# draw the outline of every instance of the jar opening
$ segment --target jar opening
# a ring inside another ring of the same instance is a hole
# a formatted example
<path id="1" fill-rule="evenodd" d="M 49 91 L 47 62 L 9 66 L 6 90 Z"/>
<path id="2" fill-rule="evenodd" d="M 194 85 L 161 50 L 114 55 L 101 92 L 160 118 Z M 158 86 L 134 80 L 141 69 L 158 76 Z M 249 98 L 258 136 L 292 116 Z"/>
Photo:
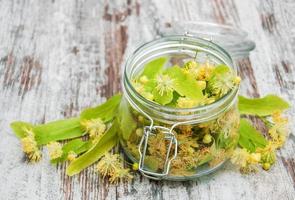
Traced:
<path id="1" fill-rule="evenodd" d="M 209 56 L 211 61 L 217 64 L 224 64 L 230 67 L 234 73 L 236 73 L 236 69 L 229 54 L 219 46 L 209 41 L 204 39 L 180 35 L 174 35 L 161 38 L 147 43 L 138 48 L 128 59 L 125 66 L 123 81 L 123 87 L 125 95 L 131 106 L 135 104 L 137 105 L 151 116 L 160 120 L 173 123 L 173 121 L 181 121 L 193 118 L 199 118 L 201 119 L 218 117 L 217 116 L 231 106 L 234 101 L 239 88 L 237 85 L 221 98 L 211 104 L 189 108 L 175 108 L 161 105 L 147 99 L 142 96 L 136 91 L 131 82 L 132 78 L 137 75 L 143 69 L 144 65 L 150 61 L 163 56 L 173 57 L 178 56 L 194 57 L 196 51 L 201 52 Z"/>

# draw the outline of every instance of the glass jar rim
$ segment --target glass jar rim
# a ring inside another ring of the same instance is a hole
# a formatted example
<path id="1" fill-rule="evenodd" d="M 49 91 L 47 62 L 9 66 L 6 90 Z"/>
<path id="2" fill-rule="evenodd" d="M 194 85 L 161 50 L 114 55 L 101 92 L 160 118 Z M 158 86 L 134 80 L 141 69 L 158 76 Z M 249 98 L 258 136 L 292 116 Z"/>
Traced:
<path id="1" fill-rule="evenodd" d="M 194 36 L 180 35 L 171 35 L 167 36 L 164 36 L 146 43 L 140 46 L 128 57 L 124 67 L 123 80 L 123 92 L 128 95 L 128 97 L 135 97 L 138 102 L 150 108 L 152 108 L 161 112 L 168 113 L 207 113 L 205 112 L 219 107 L 226 102 L 230 103 L 234 100 L 237 95 L 240 86 L 237 85 L 221 98 L 211 104 L 189 108 L 176 108 L 158 104 L 145 98 L 137 92 L 128 76 L 128 66 L 130 66 L 135 58 L 144 56 L 144 52 L 162 43 L 172 41 L 177 42 L 177 41 L 181 42 L 186 41 L 194 42 L 206 45 L 215 50 L 222 56 L 227 59 L 227 63 L 232 69 L 235 74 L 236 72 L 236 68 L 229 53 L 218 45 L 206 39 L 200 38 Z M 129 103 L 131 103 L 129 98 Z"/>

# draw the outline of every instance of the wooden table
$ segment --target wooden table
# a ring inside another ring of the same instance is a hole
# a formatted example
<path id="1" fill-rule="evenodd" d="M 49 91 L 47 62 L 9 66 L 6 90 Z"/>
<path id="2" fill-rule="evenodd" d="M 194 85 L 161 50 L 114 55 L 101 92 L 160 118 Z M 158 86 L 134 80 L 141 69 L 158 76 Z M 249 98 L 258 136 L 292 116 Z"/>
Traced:
<path id="1" fill-rule="evenodd" d="M 239 71 L 243 79 L 241 93 L 251 96 L 262 96 L 268 93 L 276 93 L 287 99 L 293 106 L 295 101 L 295 0 L 213 0 L 181 0 L 142 1 L 128 0 L 115 3 L 99 0 L 50 0 L 2 0 L 0 4 L 0 126 L 1 133 L 0 146 L 0 199 L 6 200 L 25 199 L 46 199 L 50 200 L 63 199 L 222 199 L 230 200 L 241 199 L 277 200 L 295 199 L 295 136 L 291 135 L 285 147 L 279 151 L 277 164 L 268 172 L 263 171 L 255 175 L 242 175 L 228 163 L 216 173 L 199 179 L 194 182 L 160 182 L 152 181 L 137 175 L 132 183 L 122 183 L 116 187 L 100 179 L 92 166 L 73 178 L 65 176 L 66 165 L 50 166 L 47 155 L 39 164 L 31 165 L 26 163 L 18 140 L 9 128 L 9 123 L 14 120 L 22 120 L 34 123 L 41 123 L 77 115 L 81 109 L 98 104 L 120 90 L 120 77 L 126 57 L 140 44 L 159 36 L 161 27 L 176 20 L 208 21 L 239 26 L 249 33 L 249 37 L 256 42 L 256 47 L 249 59 L 245 59 L 239 63 Z M 294 106 L 288 114 L 294 117 Z M 295 128 L 295 122 L 293 117 L 291 129 Z"/>

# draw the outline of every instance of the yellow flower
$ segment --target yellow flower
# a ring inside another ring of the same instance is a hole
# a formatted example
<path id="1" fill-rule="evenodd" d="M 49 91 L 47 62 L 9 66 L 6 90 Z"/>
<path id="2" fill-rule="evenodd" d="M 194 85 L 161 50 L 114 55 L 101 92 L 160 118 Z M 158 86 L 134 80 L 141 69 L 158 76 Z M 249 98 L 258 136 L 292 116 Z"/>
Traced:
<path id="1" fill-rule="evenodd" d="M 114 154 L 106 153 L 103 158 L 101 158 L 96 167 L 97 169 L 103 177 L 107 176 L 108 175 L 113 174 L 116 169 L 121 165 L 119 156 L 118 154 Z"/>
<path id="2" fill-rule="evenodd" d="M 23 128 L 24 131 L 26 136 L 21 139 L 21 142 L 23 151 L 26 155 L 26 156 L 30 162 L 36 162 L 40 160 L 42 156 L 41 152 L 38 148 L 38 145 L 35 139 L 34 133 L 32 129 Z"/>
<path id="3" fill-rule="evenodd" d="M 89 133 L 90 138 L 94 138 L 98 136 L 99 137 L 103 134 L 106 129 L 106 126 L 100 118 L 96 118 L 98 119 L 83 120 L 81 123 L 83 129 Z"/>
<path id="4" fill-rule="evenodd" d="M 68 151 L 67 160 L 72 161 L 76 159 L 77 155 L 74 151 L 70 151 L 69 153 Z"/>
<path id="5" fill-rule="evenodd" d="M 242 79 L 238 76 L 237 76 L 233 79 L 233 83 L 236 85 L 240 84 L 241 80 Z"/>
<path id="6" fill-rule="evenodd" d="M 289 133 L 288 126 L 288 119 L 283 117 L 282 118 L 281 112 L 274 112 L 272 115 L 272 119 L 274 123 L 274 125 L 268 130 L 269 134 L 273 141 L 277 146 L 279 148 L 283 146 Z"/>
<path id="7" fill-rule="evenodd" d="M 133 178 L 133 176 L 129 173 L 129 169 L 120 168 L 116 170 L 113 172 L 114 173 L 110 175 L 109 180 L 112 183 L 118 183 L 120 181 L 125 180 L 129 180 Z"/>
<path id="8" fill-rule="evenodd" d="M 212 136 L 210 134 L 206 134 L 203 138 L 203 140 L 202 140 L 204 144 L 208 144 L 212 142 Z"/>
<path id="9" fill-rule="evenodd" d="M 277 123 L 284 124 L 288 123 L 288 119 L 283 117 L 281 111 L 275 111 L 272 115 L 272 119 L 274 123 Z"/>
<path id="10" fill-rule="evenodd" d="M 22 137 L 21 141 L 23 152 L 28 153 L 26 154 L 31 153 L 37 150 L 38 149 L 37 146 L 37 142 L 30 136 L 28 136 L 23 138 Z"/>
<path id="11" fill-rule="evenodd" d="M 182 108 L 191 108 L 196 106 L 199 105 L 199 101 L 190 99 L 191 98 L 185 97 L 179 97 L 177 101 L 177 107 Z"/>
<path id="12" fill-rule="evenodd" d="M 144 76 L 141 76 L 139 80 L 141 82 L 139 83 L 145 84 L 150 80 L 146 77 L 148 76 L 142 75 Z"/>
<path id="13" fill-rule="evenodd" d="M 30 162 L 34 162 L 32 163 L 36 162 L 40 161 L 40 160 L 42 156 L 41 151 L 39 150 L 37 150 L 33 152 L 28 154 L 27 156 Z"/>
<path id="14" fill-rule="evenodd" d="M 207 64 L 205 65 L 204 65 L 198 68 L 198 70 L 196 76 L 197 80 L 205 80 L 205 81 L 209 80 L 211 76 L 214 69 L 214 66 Z"/>
<path id="15" fill-rule="evenodd" d="M 267 170 L 271 167 L 270 166 L 274 164 L 276 160 L 276 153 L 275 151 L 277 147 L 277 144 L 271 141 L 267 144 L 267 146 L 263 148 L 257 148 L 256 152 L 261 154 L 261 157 L 260 162 L 262 165 L 262 166 L 266 164 L 267 165 L 262 168 L 266 168 Z M 269 167 L 267 166 L 270 165 Z"/>
<path id="16" fill-rule="evenodd" d="M 123 166 L 123 163 L 121 158 L 119 154 L 114 154 L 106 153 L 103 158 L 101 158 L 96 167 L 98 172 L 104 177 L 108 176 L 111 183 L 117 183 L 121 180 L 130 179 L 133 177 L 129 174 L 129 169 L 125 169 Z"/>
<path id="17" fill-rule="evenodd" d="M 233 153 L 232 158 L 231 156 L 231 161 L 232 163 L 241 167 L 246 167 L 248 163 L 247 163 L 249 155 L 249 152 L 245 149 L 237 148 Z"/>
<path id="18" fill-rule="evenodd" d="M 161 96 L 163 96 L 164 93 L 167 92 L 173 91 L 173 86 L 174 80 L 172 79 L 167 75 L 161 75 L 161 74 L 156 77 L 156 81 L 157 85 L 156 88 Z"/>
<path id="19" fill-rule="evenodd" d="M 261 158 L 261 154 L 259 153 L 251 153 L 248 157 L 248 163 L 251 164 L 258 164 L 260 162 Z"/>
<path id="20" fill-rule="evenodd" d="M 137 163 L 133 163 L 132 168 L 135 172 L 136 171 L 139 169 L 139 164 Z"/>
<path id="21" fill-rule="evenodd" d="M 60 143 L 56 142 L 49 142 L 51 143 L 47 144 L 47 146 L 49 154 L 51 160 L 56 159 L 62 156 L 63 152 L 62 149 L 62 145 Z"/>

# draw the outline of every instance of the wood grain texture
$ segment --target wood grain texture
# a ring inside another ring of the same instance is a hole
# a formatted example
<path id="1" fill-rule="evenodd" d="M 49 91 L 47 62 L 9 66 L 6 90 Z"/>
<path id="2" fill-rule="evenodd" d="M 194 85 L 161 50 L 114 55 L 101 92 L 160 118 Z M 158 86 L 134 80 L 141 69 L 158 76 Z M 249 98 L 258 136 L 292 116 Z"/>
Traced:
<path id="1" fill-rule="evenodd" d="M 242 175 L 228 163 L 216 173 L 199 179 L 193 182 L 160 182 L 152 181 L 137 175 L 132 183 L 124 183 L 114 186 L 99 178 L 92 167 L 85 170 L 79 175 L 74 177 L 66 177 L 65 172 L 66 165 L 50 166 L 44 149 L 44 159 L 38 165 L 29 165 L 24 161 L 19 142 L 9 128 L 9 123 L 14 120 L 22 120 L 38 123 L 77 115 L 81 109 L 101 102 L 121 89 L 120 82 L 121 73 L 127 56 L 139 45 L 161 35 L 161 28 L 175 20 L 209 21 L 224 24 L 236 25 L 247 31 L 250 38 L 256 42 L 256 48 L 249 57 L 238 61 L 239 72 L 243 78 L 241 93 L 255 97 L 275 92 L 295 104 L 295 2 L 291 0 L 276 1 L 272 0 L 253 0 L 249 1 L 231 0 L 182 0 L 141 1 L 131 0 L 121 1 L 87 0 L 58 0 L 46 1 L 32 0 L 12 1 L 0 1 L 0 105 L 1 109 L 0 118 L 1 137 L 0 144 L 0 199 L 7 200 L 22 199 L 46 199 L 51 200 L 64 199 L 230 199 L 273 199 L 295 199 L 295 134 L 291 135 L 285 147 L 279 151 L 278 162 L 269 172 L 262 172 L 256 175 Z M 295 121 L 292 115 L 295 111 L 294 105 L 289 113 L 291 120 L 291 130 L 295 129 Z"/>

